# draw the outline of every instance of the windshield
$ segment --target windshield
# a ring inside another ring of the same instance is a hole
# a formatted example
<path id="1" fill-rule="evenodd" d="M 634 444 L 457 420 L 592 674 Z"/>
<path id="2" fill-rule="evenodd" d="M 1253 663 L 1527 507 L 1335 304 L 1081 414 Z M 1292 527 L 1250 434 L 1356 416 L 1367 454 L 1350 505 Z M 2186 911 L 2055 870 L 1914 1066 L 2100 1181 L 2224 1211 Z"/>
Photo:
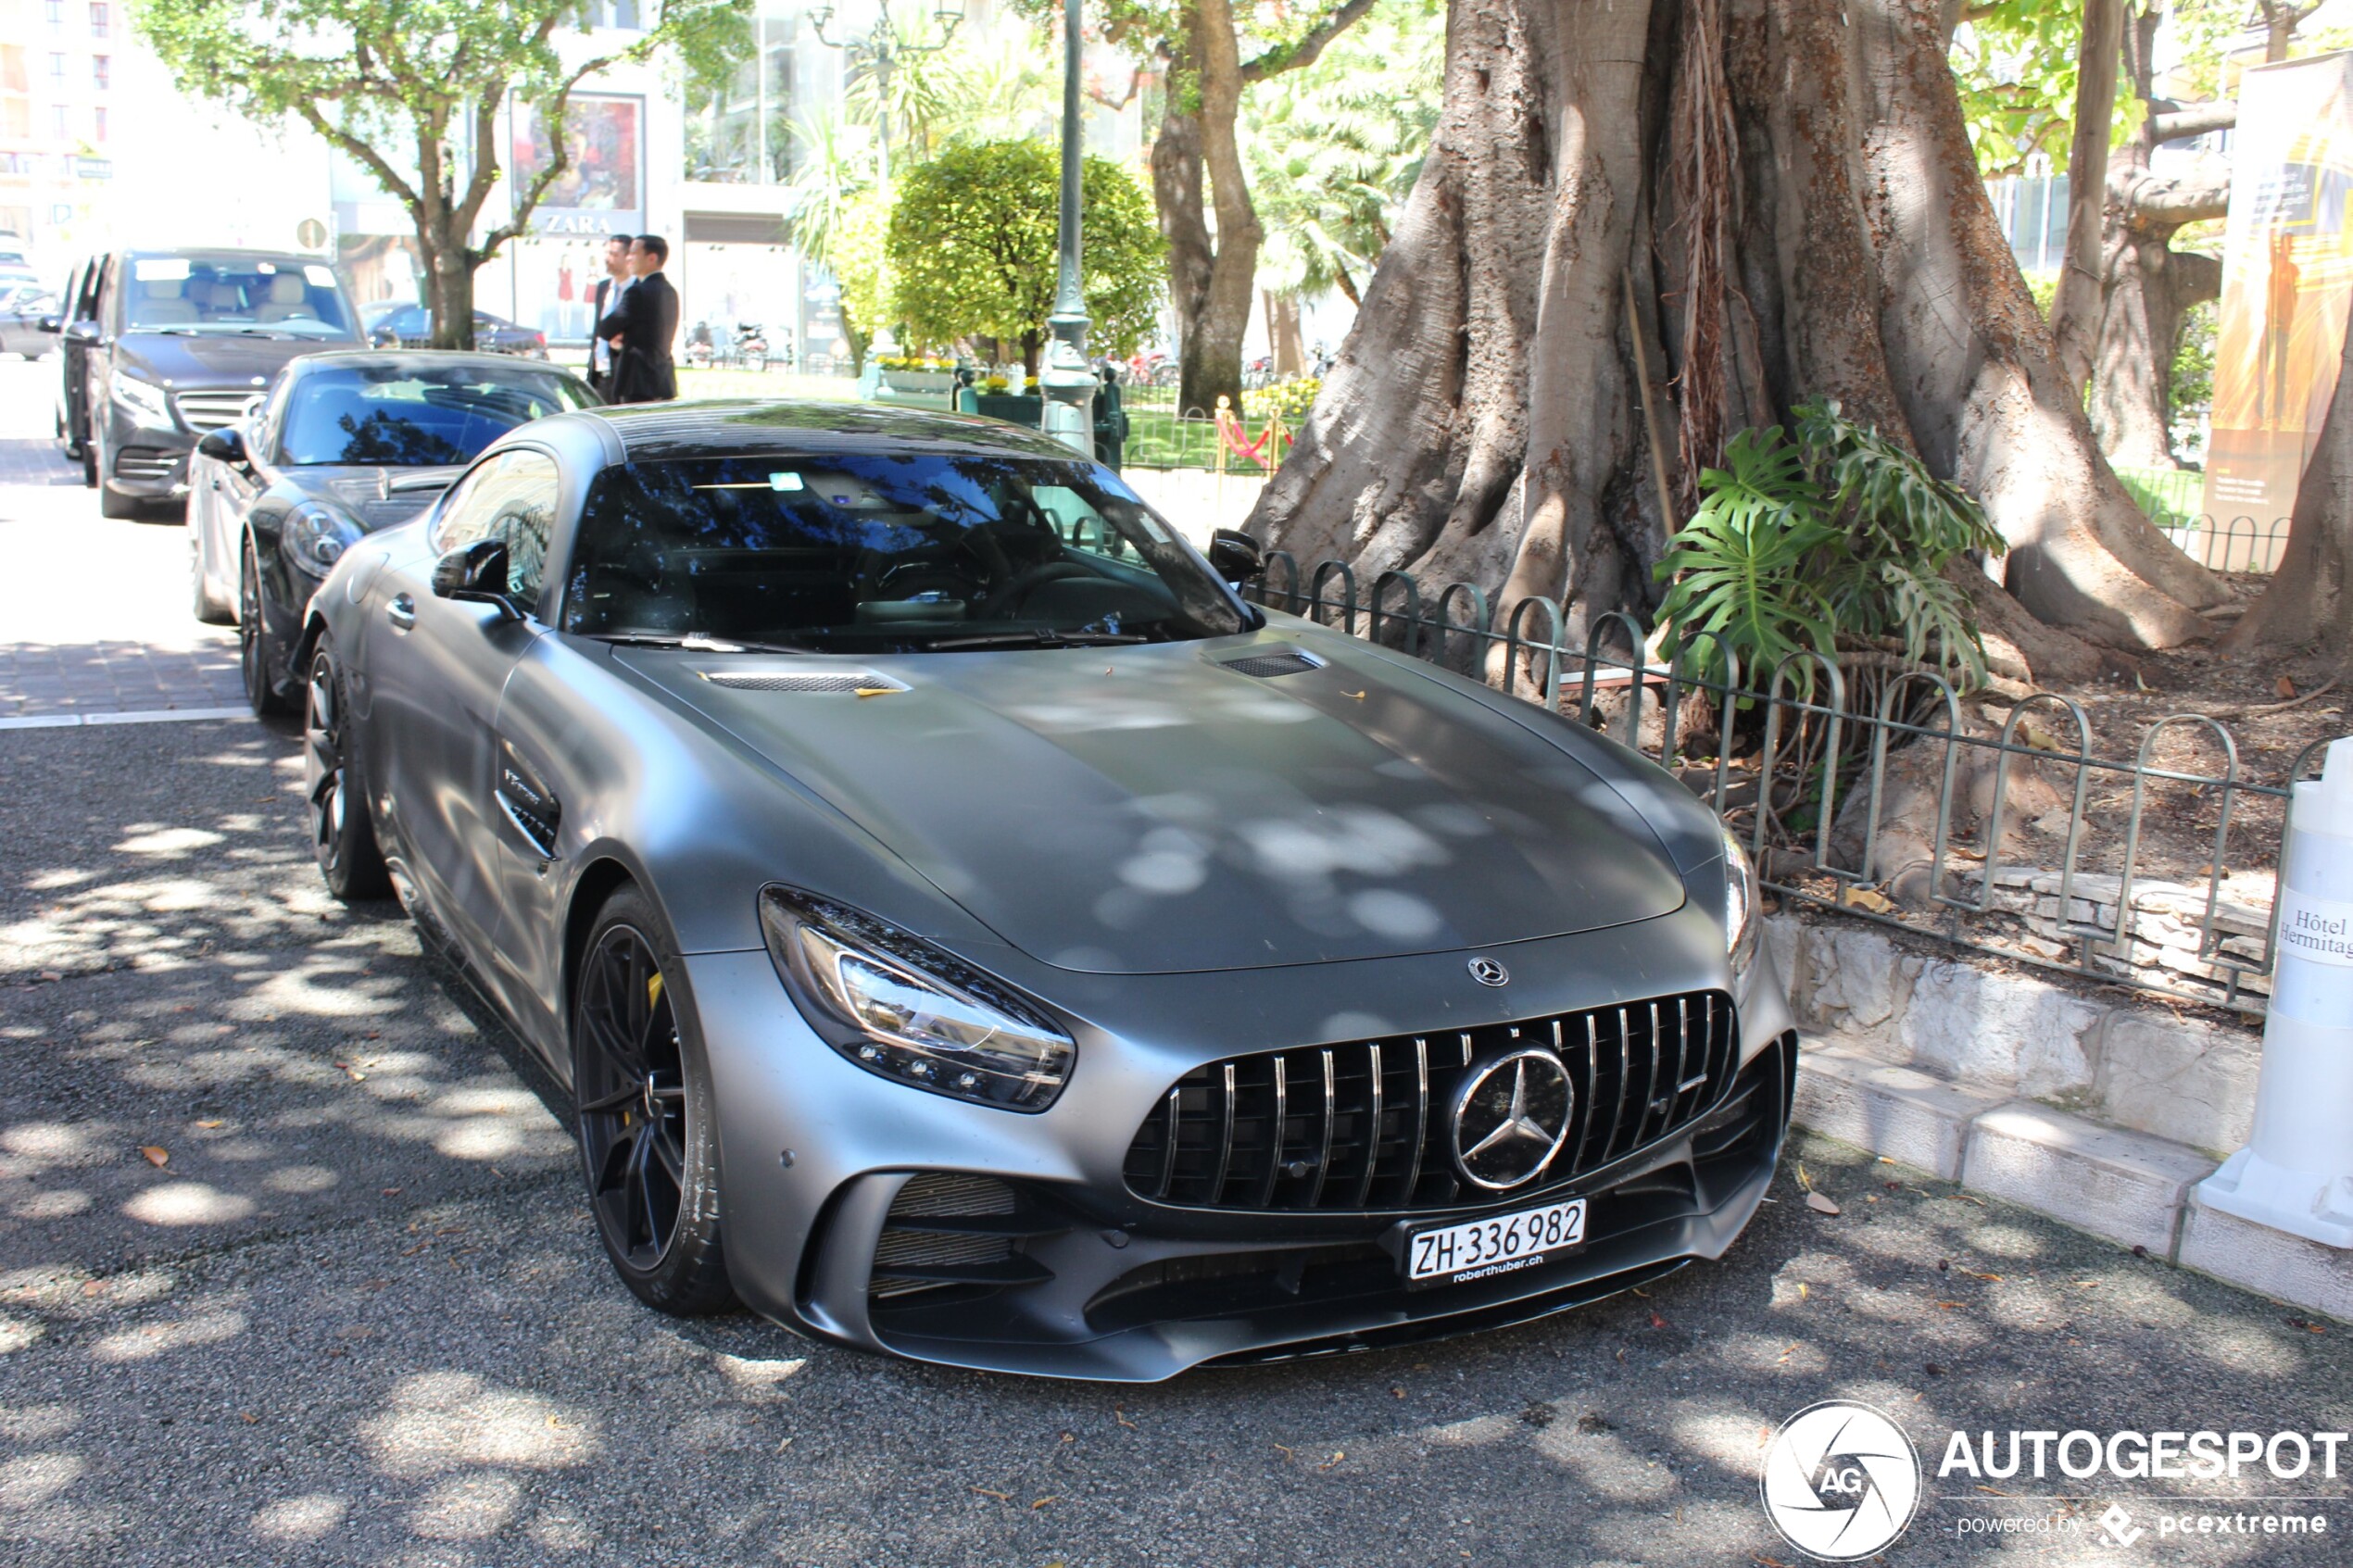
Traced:
<path id="1" fill-rule="evenodd" d="M 1247 628 L 1243 608 L 1189 548 L 1109 471 L 1086 462 L 992 455 L 838 455 L 644 461 L 603 470 L 590 489 L 580 522 L 563 612 L 565 630 L 595 636 L 706 639 L 831 650 L 923 650 L 1188 639 L 1233 633 Z"/>
<path id="2" fill-rule="evenodd" d="M 284 338 L 350 339 L 357 335 L 333 270 L 325 265 L 291 257 L 281 259 L 190 257 L 140 257 L 132 258 L 124 307 L 126 331 L 214 334 L 238 333 Z"/>
<path id="3" fill-rule="evenodd" d="M 279 445 L 280 462 L 292 466 L 344 464 L 431 466 L 466 463 L 505 432 L 545 415 L 592 405 L 596 399 L 581 383 L 557 370 L 516 365 L 415 367 L 390 362 L 310 370 L 291 390 Z"/>

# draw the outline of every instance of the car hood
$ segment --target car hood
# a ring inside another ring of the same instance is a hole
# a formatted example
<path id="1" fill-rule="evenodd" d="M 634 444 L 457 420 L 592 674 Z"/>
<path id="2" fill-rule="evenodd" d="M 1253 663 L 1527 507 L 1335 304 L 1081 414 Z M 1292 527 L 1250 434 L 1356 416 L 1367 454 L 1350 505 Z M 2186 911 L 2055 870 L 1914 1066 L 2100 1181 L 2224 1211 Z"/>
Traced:
<path id="1" fill-rule="evenodd" d="M 235 334 L 178 335 L 149 332 L 129 332 L 115 340 L 116 358 L 136 363 L 152 378 L 176 390 L 226 388 L 260 388 L 289 361 L 305 354 L 357 346 L 359 339 L 283 339 Z"/>
<path id="2" fill-rule="evenodd" d="M 346 510 L 369 533 L 418 518 L 464 470 L 464 465 L 422 467 L 363 465 L 321 465 L 280 470 L 281 482 L 305 497 L 327 502 Z"/>
<path id="3" fill-rule="evenodd" d="M 1488 947 L 1641 921 L 1678 909 L 1686 893 L 1657 836 L 1618 793 L 1557 745 L 1429 678 L 1338 645 L 1316 646 L 1325 667 L 1265 680 L 1227 668 L 1224 661 L 1280 649 L 1258 639 L 1117 648 L 940 654 L 860 660 L 616 650 L 616 660 L 831 803 L 1007 942 L 1051 966 L 1107 974 L 1250 969 Z M 885 695 L 758 689 L 725 681 L 849 672 L 884 676 Z M 854 901 L 855 888 L 816 889 Z"/>

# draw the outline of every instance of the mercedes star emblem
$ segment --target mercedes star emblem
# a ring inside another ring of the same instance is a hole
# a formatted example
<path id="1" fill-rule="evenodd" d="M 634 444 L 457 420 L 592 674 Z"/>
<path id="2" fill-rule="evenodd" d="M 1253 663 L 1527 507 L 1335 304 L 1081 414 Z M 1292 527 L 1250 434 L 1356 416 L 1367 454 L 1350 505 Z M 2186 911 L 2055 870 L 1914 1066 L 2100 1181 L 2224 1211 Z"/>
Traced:
<path id="1" fill-rule="evenodd" d="M 1504 964 L 1493 959 L 1482 956 L 1469 960 L 1467 968 L 1474 979 L 1483 985 L 1499 987 L 1509 984 L 1509 973 Z"/>
<path id="2" fill-rule="evenodd" d="M 1499 1191 L 1521 1185 L 1542 1171 L 1562 1145 L 1569 1130 L 1575 1090 L 1558 1057 L 1540 1048 L 1523 1047 L 1472 1070 L 1455 1094 L 1453 1113 L 1454 1163 L 1466 1180 L 1479 1187 Z"/>

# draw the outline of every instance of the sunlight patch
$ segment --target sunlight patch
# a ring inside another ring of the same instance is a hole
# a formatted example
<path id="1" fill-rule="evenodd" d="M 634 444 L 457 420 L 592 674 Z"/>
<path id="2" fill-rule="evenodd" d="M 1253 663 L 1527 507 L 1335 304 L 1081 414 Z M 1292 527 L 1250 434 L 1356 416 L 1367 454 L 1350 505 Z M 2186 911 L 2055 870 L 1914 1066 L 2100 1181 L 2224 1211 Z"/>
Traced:
<path id="1" fill-rule="evenodd" d="M 132 1218 L 158 1225 L 189 1225 L 227 1223 L 250 1217 L 256 1206 L 248 1197 L 220 1191 L 203 1182 L 182 1181 L 163 1184 L 141 1192 L 123 1206 L 122 1211 Z"/>

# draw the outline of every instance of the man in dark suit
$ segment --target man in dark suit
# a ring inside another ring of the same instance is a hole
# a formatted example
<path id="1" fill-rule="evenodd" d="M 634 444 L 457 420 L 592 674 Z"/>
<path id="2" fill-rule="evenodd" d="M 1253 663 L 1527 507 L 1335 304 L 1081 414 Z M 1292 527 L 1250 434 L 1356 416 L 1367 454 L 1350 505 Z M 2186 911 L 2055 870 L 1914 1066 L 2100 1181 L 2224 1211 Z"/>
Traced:
<path id="1" fill-rule="evenodd" d="M 630 248 L 631 282 L 598 326 L 598 335 L 612 349 L 613 368 L 610 383 L 599 389 L 610 403 L 623 404 L 672 400 L 677 395 L 672 349 L 679 316 L 678 297 L 662 271 L 667 257 L 667 243 L 658 235 L 636 236 Z"/>
<path id="2" fill-rule="evenodd" d="M 634 235 L 617 234 L 609 236 L 605 245 L 604 261 L 607 276 L 597 281 L 592 292 L 590 358 L 585 376 L 590 385 L 604 395 L 611 374 L 611 355 L 610 346 L 595 330 L 612 308 L 620 292 L 627 287 L 631 280 L 629 260 Z"/>

